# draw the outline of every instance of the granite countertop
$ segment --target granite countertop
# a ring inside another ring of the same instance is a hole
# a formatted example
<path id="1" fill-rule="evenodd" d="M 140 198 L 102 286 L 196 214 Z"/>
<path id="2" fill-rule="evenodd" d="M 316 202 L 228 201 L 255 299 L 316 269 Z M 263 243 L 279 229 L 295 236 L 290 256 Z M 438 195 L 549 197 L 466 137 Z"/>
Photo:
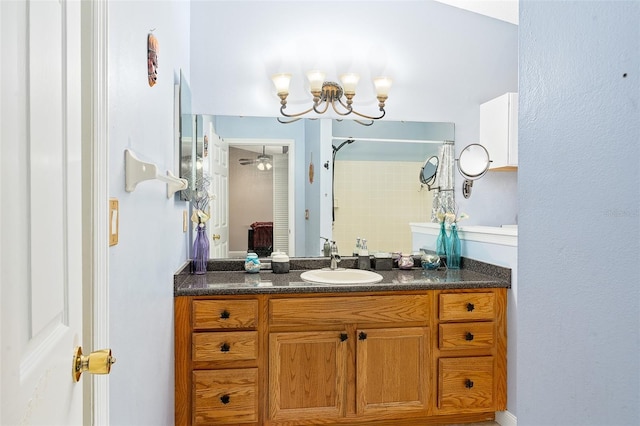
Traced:
<path id="1" fill-rule="evenodd" d="M 355 284 L 345 285 L 310 283 L 303 281 L 299 276 L 306 270 L 328 267 L 328 258 L 291 258 L 291 269 L 289 273 L 275 275 L 269 268 L 254 274 L 247 273 L 243 270 L 244 260 L 210 260 L 208 264 L 208 273 L 201 275 L 189 274 L 189 262 L 185 263 L 181 269 L 174 275 L 174 296 L 195 296 L 218 295 L 292 293 L 372 292 L 377 291 L 438 289 L 495 288 L 510 288 L 511 274 L 510 269 L 465 258 L 462 259 L 462 268 L 458 270 L 440 268 L 439 270 L 424 270 L 418 267 L 408 270 L 393 269 L 389 271 L 373 270 L 383 276 L 382 282 L 374 284 Z M 356 258 L 344 258 L 339 266 L 345 268 L 355 268 Z"/>

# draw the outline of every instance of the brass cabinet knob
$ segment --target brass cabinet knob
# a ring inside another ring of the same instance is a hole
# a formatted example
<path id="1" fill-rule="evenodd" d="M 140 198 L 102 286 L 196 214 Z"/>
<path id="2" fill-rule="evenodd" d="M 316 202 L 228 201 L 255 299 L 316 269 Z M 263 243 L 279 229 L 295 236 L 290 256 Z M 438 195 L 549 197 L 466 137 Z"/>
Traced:
<path id="1" fill-rule="evenodd" d="M 218 240 L 222 237 L 218 234 L 212 234 L 212 239 L 214 240 Z"/>
<path id="2" fill-rule="evenodd" d="M 104 349 L 93 352 L 87 356 L 83 356 L 81 347 L 76 347 L 73 358 L 72 375 L 75 382 L 78 382 L 83 372 L 87 372 L 91 374 L 109 374 L 112 365 L 116 362 L 116 358 L 111 355 L 111 349 Z"/>

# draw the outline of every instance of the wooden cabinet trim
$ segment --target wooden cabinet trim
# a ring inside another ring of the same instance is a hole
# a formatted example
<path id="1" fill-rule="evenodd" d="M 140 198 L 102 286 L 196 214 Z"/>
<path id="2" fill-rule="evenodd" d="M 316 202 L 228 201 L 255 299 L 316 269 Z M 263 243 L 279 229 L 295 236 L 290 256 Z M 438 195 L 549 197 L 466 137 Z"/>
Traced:
<path id="1" fill-rule="evenodd" d="M 270 299 L 269 304 L 269 321 L 271 325 L 307 325 L 330 324 L 359 323 L 389 323 L 420 322 L 427 323 L 429 317 L 430 299 L 430 293 L 421 295 L 350 296 L 334 297 L 318 297 L 282 299 Z"/>

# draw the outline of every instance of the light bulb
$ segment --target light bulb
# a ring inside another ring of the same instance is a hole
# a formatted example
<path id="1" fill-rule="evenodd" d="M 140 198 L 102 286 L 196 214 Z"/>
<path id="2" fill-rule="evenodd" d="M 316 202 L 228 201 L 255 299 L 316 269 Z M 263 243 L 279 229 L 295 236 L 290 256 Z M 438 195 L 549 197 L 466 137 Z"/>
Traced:
<path id="1" fill-rule="evenodd" d="M 343 85 L 343 89 L 345 94 L 350 94 L 355 95 L 355 90 L 360 78 L 358 74 L 352 73 L 349 73 L 341 75 L 341 81 Z"/>
<path id="2" fill-rule="evenodd" d="M 291 79 L 291 74 L 282 73 L 272 75 L 272 80 L 276 88 L 277 94 L 280 95 L 282 94 L 287 95 L 289 92 L 289 87 Z"/>
<path id="3" fill-rule="evenodd" d="M 374 79 L 374 84 L 376 88 L 377 96 L 388 96 L 389 91 L 392 84 L 392 80 L 390 78 L 386 77 L 378 77 Z"/>
<path id="4" fill-rule="evenodd" d="M 310 92 L 317 92 L 321 91 L 324 81 L 326 73 L 320 71 L 314 70 L 315 71 L 310 71 L 306 73 L 310 86 Z"/>

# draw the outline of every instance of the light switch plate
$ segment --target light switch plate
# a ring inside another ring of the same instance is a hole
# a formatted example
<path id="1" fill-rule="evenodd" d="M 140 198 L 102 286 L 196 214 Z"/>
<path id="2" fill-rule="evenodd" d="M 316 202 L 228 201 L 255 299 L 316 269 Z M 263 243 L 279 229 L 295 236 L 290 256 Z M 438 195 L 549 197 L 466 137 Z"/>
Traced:
<path id="1" fill-rule="evenodd" d="M 119 228 L 119 204 L 118 199 L 114 198 L 110 198 L 109 203 L 109 245 L 112 246 L 118 244 Z"/>

